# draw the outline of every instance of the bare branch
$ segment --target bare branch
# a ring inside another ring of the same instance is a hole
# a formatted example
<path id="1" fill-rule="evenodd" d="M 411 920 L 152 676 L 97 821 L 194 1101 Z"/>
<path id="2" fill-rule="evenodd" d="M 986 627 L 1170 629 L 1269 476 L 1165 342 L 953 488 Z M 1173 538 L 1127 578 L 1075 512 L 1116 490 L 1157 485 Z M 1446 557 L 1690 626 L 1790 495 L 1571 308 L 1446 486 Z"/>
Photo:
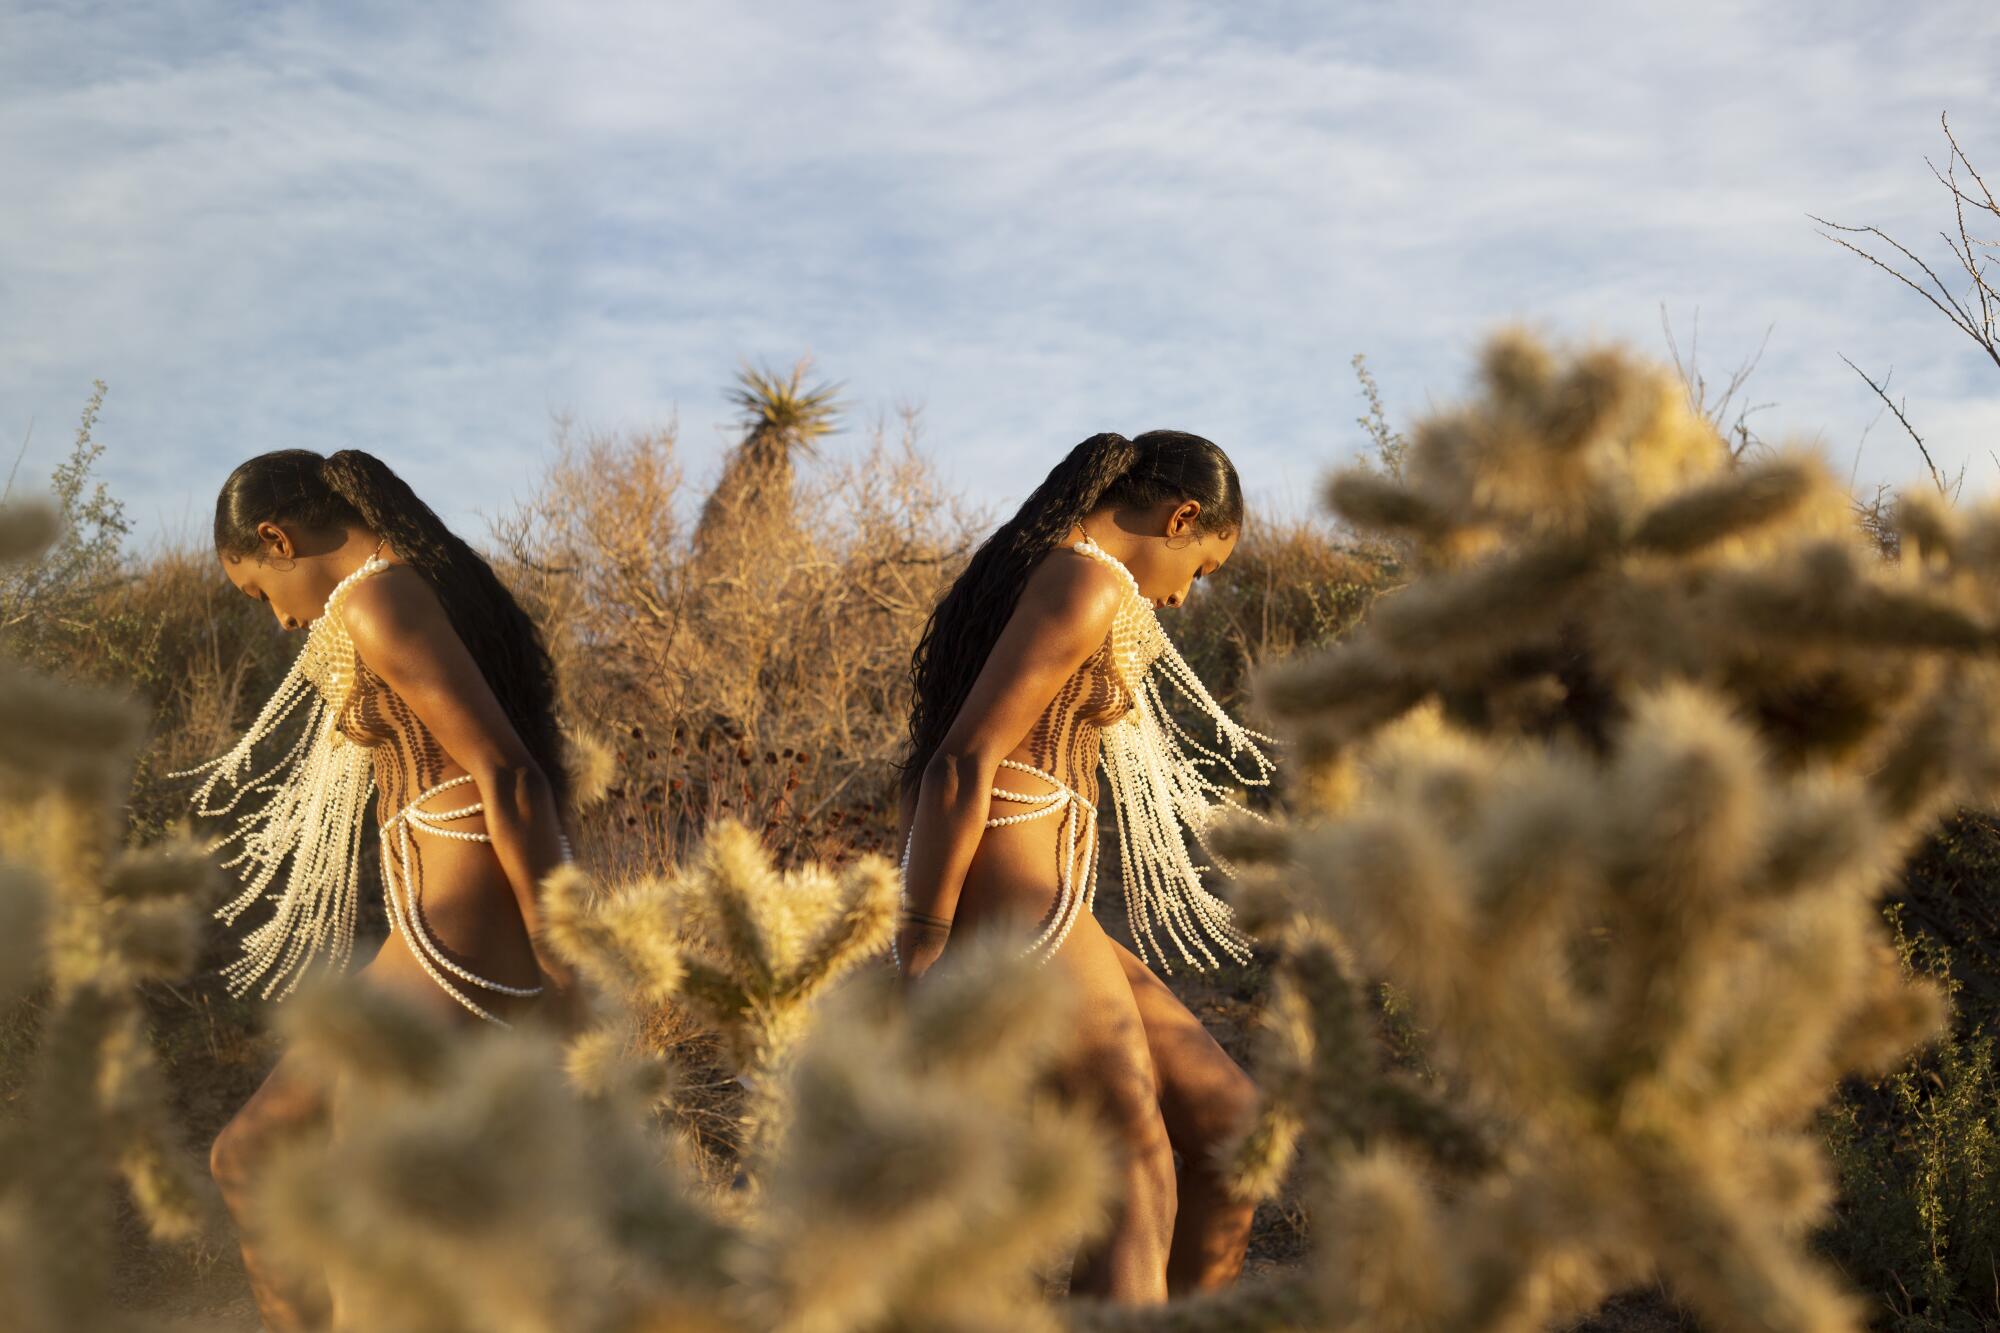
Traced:
<path id="1" fill-rule="evenodd" d="M 4 488 L 0 488 L 0 501 L 5 501 L 10 496 L 21 465 L 32 437 L 34 419 L 31 415 L 20 449 L 15 459 Z"/>
<path id="2" fill-rule="evenodd" d="M 1861 257 L 1916 292 L 1981 347 L 1996 366 L 2000 366 L 2000 293 L 1989 279 L 1979 251 L 2000 248 L 2000 244 L 1972 237 L 1964 208 L 1967 204 L 2000 218 L 2000 204 L 1953 135 L 1946 115 L 1940 114 L 1940 124 L 1951 150 L 1942 171 L 1928 156 L 1924 159 L 1932 174 L 1952 194 L 1957 237 L 1942 231 L 1941 237 L 1973 285 L 1969 298 L 1961 300 L 1939 274 L 1913 251 L 1877 227 L 1839 224 L 1810 213 L 1806 215 L 1823 228 L 1820 235 Z M 1889 262 L 1864 245 L 1848 240 L 1848 236 L 1871 236 L 1894 251 L 1909 267 Z M 1962 187 L 1956 176 L 1961 166 L 1977 185 L 1978 195 Z"/>
<path id="3" fill-rule="evenodd" d="M 1739 460 L 1762 445 L 1748 424 L 1749 416 L 1774 404 L 1768 403 L 1749 404 L 1737 410 L 1733 423 L 1729 419 L 1730 407 L 1760 363 L 1775 325 L 1768 325 L 1757 350 L 1734 370 L 1718 397 L 1712 402 L 1707 382 L 1699 367 L 1699 308 L 1695 312 L 1688 356 L 1683 359 L 1664 301 L 1660 308 L 1663 331 L 1690 407 L 1707 422 L 1724 441 L 1735 440 L 1730 446 L 1732 457 Z"/>
<path id="4" fill-rule="evenodd" d="M 2000 217 L 2000 204 L 1958 144 L 1949 127 L 1947 113 L 1941 113 L 1941 126 L 1958 162 L 1963 165 L 1979 186 L 1984 197 L 1983 202 L 1974 200 L 1967 196 L 1961 196 L 1965 202 L 1971 202 Z"/>
<path id="5" fill-rule="evenodd" d="M 1853 227 L 1835 223 L 1808 213 L 1815 222 L 1841 232 L 1873 234 L 1897 250 L 1923 271 L 1944 297 L 1941 301 L 1913 279 L 1861 247 L 1837 237 L 1821 233 L 1826 238 L 1860 256 L 1921 295 L 1942 313 L 1956 326 L 1980 343 L 2000 366 L 2000 349 L 1986 340 L 1972 319 L 1933 270 L 1912 252 L 1876 227 Z"/>
<path id="6" fill-rule="evenodd" d="M 1903 425 L 1920 450 L 1934 483 L 1941 495 L 1948 499 L 1954 498 L 1952 489 L 1947 486 L 1929 453 L 1927 447 L 1910 422 L 1902 409 L 1888 397 L 1884 384 L 1879 384 L 1842 354 L 1841 359 L 1862 378 Z M 1958 484 L 1962 485 L 1963 473 L 1962 468 Z"/>

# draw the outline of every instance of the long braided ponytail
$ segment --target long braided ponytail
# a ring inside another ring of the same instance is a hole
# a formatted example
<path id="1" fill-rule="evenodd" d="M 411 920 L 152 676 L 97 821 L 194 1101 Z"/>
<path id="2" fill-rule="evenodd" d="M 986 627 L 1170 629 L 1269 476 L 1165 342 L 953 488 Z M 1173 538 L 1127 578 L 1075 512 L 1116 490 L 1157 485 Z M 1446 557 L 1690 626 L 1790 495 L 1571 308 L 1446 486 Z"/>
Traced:
<path id="1" fill-rule="evenodd" d="M 217 497 L 215 546 L 222 555 L 247 555 L 257 549 L 256 525 L 262 521 L 291 522 L 322 528 L 354 523 L 386 539 L 397 554 L 429 583 L 496 698 L 555 792 L 559 806 L 566 804 L 568 786 L 555 710 L 554 667 L 537 627 L 484 558 L 457 535 L 381 459 L 352 448 L 324 456 L 304 449 L 274 451 L 248 460 L 233 471 Z"/>
<path id="2" fill-rule="evenodd" d="M 1224 531 L 1242 523 L 1243 507 L 1237 474 L 1225 454 L 1209 440 L 1184 432 L 1157 429 L 1131 439 L 1113 432 L 1095 434 L 1073 447 L 1011 517 L 983 542 L 928 618 L 911 662 L 913 697 L 907 750 L 898 768 L 904 792 L 914 791 L 1016 605 L 1036 563 L 1080 521 L 1102 505 L 1146 505 L 1164 499 L 1200 499 L 1203 511 L 1197 525 L 1204 531 Z"/>

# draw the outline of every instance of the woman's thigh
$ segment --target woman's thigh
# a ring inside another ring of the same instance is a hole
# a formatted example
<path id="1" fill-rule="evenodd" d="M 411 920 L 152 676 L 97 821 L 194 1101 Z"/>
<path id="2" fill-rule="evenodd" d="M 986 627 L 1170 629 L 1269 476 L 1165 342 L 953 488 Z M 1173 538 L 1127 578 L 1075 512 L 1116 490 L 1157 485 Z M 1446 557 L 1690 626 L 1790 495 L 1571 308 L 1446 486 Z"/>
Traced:
<path id="1" fill-rule="evenodd" d="M 1098 1104 L 1132 1135 L 1165 1137 L 1160 1111 L 1159 1079 L 1142 1016 L 1111 939 L 1092 916 L 1081 916 L 1046 966 L 1068 977 L 1075 1003 L 1070 1026 L 1072 1038 L 1068 1059 L 1058 1067 L 1057 1081 L 1067 1092 Z"/>
<path id="2" fill-rule="evenodd" d="M 330 1105 L 323 1082 L 298 1054 L 286 1052 L 219 1134 L 211 1151 L 211 1171 L 232 1201 L 250 1186 L 252 1175 L 271 1145 L 291 1135 L 325 1126 Z"/>
<path id="3" fill-rule="evenodd" d="M 1104 940 L 1119 963 L 1144 1031 L 1147 1047 L 1157 1073 L 1161 1110 L 1172 1140 L 1184 1157 L 1235 1129 L 1254 1112 L 1255 1084 L 1192 1012 L 1146 964 L 1122 944 L 1106 935 Z"/>

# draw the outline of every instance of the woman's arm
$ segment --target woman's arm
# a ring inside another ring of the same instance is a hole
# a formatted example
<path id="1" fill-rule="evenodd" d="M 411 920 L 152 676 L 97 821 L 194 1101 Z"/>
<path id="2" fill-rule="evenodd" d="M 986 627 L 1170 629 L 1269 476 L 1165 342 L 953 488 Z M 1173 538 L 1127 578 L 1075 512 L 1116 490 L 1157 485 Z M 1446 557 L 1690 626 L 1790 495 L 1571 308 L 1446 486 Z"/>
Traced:
<path id="1" fill-rule="evenodd" d="M 999 763 L 1020 744 L 1066 680 L 1105 640 L 1125 590 L 1113 571 L 1083 557 L 1071 559 L 1059 550 L 1039 564 L 944 738 L 923 771 L 910 819 L 912 835 L 907 876 L 908 909 L 947 922 L 953 916 L 962 884 L 982 836 Z M 898 954 L 925 966 L 942 946 L 943 926 L 926 930 L 921 923 L 906 923 L 913 949 L 903 948 L 904 926 L 899 926 Z"/>
<path id="2" fill-rule="evenodd" d="M 560 818 L 548 779 L 527 749 L 428 584 L 415 571 L 394 567 L 353 587 L 341 605 L 342 620 L 361 660 L 404 701 L 446 753 L 470 774 L 479 791 L 492 846 L 511 887 L 542 971 L 561 988 L 570 984 L 568 969 L 545 953 L 540 944 L 538 884 L 562 862 Z"/>

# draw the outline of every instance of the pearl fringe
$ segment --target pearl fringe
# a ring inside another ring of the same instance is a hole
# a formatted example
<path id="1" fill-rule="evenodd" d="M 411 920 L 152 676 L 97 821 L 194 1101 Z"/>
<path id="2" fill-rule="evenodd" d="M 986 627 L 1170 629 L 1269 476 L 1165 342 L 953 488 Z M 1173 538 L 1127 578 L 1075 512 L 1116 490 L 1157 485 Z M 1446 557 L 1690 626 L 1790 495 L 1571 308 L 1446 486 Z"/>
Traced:
<path id="1" fill-rule="evenodd" d="M 1183 833 L 1184 827 L 1224 875 L 1235 870 L 1207 844 L 1207 827 L 1225 807 L 1266 823 L 1268 819 L 1231 798 L 1231 787 L 1269 786 L 1274 766 L 1254 742 L 1277 743 L 1275 738 L 1237 724 L 1216 702 L 1164 633 L 1153 608 L 1126 566 L 1086 536 L 1072 548 L 1120 571 L 1129 589 L 1111 628 L 1114 663 L 1134 697 L 1133 710 L 1102 733 L 1102 757 L 1117 817 L 1121 868 L 1130 930 L 1142 962 L 1151 948 L 1169 975 L 1174 970 L 1154 931 L 1160 925 L 1194 971 L 1222 966 L 1201 938 L 1204 933 L 1240 964 L 1252 960 L 1252 941 L 1233 921 L 1233 908 L 1202 886 L 1201 873 L 1211 867 L 1194 862 Z M 1002 766 L 1029 772 L 1057 789 L 1041 796 L 991 788 L 991 797 L 1036 807 L 1021 814 L 987 819 L 987 828 L 1019 823 L 1068 810 L 1064 823 L 1064 866 L 1053 917 L 1026 952 L 1040 952 L 1042 964 L 1061 946 L 1078 916 L 1094 906 L 1097 857 L 1096 811 L 1054 775 L 1019 761 L 1001 760 Z M 1214 749 L 1195 738 L 1170 713 L 1160 677 L 1215 724 Z M 1088 866 L 1081 894 L 1074 883 L 1078 817 L 1087 820 L 1082 851 Z M 912 829 L 901 858 L 905 901 Z M 1205 967 L 1188 948 L 1190 940 L 1209 966 Z M 1203 769 L 1217 764 L 1223 771 L 1213 777 Z M 900 969 L 900 957 L 892 937 L 892 955 Z"/>

